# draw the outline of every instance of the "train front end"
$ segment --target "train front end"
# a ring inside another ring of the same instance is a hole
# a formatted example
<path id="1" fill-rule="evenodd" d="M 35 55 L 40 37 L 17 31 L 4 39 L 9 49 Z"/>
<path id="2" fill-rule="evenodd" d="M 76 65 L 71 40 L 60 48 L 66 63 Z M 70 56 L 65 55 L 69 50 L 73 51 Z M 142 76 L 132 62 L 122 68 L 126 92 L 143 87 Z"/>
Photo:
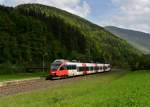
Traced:
<path id="1" fill-rule="evenodd" d="M 67 61 L 63 60 L 55 60 L 51 65 L 50 72 L 49 72 L 51 79 L 54 79 L 57 78 L 55 79 L 60 78 L 67 76 L 68 75 L 68 71 L 69 70 L 65 69 L 65 62 Z"/>

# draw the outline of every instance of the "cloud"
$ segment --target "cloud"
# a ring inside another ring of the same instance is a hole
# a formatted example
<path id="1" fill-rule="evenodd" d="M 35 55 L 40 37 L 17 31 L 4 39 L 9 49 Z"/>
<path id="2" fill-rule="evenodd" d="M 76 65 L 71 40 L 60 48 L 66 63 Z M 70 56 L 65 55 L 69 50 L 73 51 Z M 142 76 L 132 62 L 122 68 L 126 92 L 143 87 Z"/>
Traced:
<path id="1" fill-rule="evenodd" d="M 114 14 L 110 16 L 105 16 L 109 18 L 106 18 L 98 24 L 109 25 L 111 25 L 125 28 L 129 28 L 132 29 L 146 32 L 150 33 L 150 4 L 149 0 L 112 0 L 112 3 L 118 7 L 119 8 L 119 12 Z"/>
<path id="2" fill-rule="evenodd" d="M 20 4 L 31 3 L 38 3 L 47 5 L 56 7 L 67 11 L 80 16 L 83 17 L 87 17 L 90 13 L 91 9 L 90 6 L 86 1 L 82 0 L 83 1 L 79 0 L 0 0 L 0 4 L 2 4 L 8 6 L 16 6 Z"/>

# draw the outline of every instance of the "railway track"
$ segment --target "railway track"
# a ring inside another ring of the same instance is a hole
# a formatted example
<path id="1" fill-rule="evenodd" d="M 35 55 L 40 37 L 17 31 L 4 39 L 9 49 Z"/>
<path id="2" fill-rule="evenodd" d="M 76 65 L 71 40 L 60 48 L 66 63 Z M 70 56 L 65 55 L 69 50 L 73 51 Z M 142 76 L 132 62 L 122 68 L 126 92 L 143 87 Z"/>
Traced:
<path id="1" fill-rule="evenodd" d="M 64 84 L 68 83 L 72 81 L 81 80 L 85 79 L 85 77 L 81 76 L 77 77 L 69 78 L 66 79 L 54 80 L 47 80 L 44 78 L 39 78 L 26 80 L 22 80 L 12 81 L 6 82 L 2 84 L 1 83 L 0 90 L 0 97 L 6 96 L 13 95 L 24 92 L 28 92 L 40 89 L 47 88 L 52 88 L 63 85 Z"/>

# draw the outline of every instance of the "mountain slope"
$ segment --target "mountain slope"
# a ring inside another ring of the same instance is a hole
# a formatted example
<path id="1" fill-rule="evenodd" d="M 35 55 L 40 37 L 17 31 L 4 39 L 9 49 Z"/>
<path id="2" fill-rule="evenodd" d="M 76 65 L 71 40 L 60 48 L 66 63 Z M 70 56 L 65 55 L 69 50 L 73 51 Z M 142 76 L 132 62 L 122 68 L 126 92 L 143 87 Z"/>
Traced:
<path id="1" fill-rule="evenodd" d="M 96 62 L 105 62 L 113 64 L 111 65 L 124 66 L 128 66 L 133 67 L 138 65 L 138 58 L 143 54 L 131 46 L 125 41 L 121 39 L 110 33 L 103 28 L 96 25 L 80 17 L 61 10 L 57 9 L 56 8 L 38 4 L 24 4 L 26 5 L 21 5 L 14 8 L 10 8 L 2 6 L 0 8 L 0 57 L 0 67 L 6 68 L 7 66 L 8 70 L 6 71 L 10 71 L 9 69 L 16 71 L 22 67 L 31 66 L 42 66 L 44 60 L 48 64 L 56 58 L 75 59 L 82 61 L 90 61 L 92 60 Z"/>
<path id="2" fill-rule="evenodd" d="M 119 37 L 120 37 L 126 40 L 138 49 L 142 51 L 146 54 L 150 54 L 150 34 L 145 33 L 137 31 L 130 30 L 119 28 L 112 26 L 108 26 L 106 27 L 105 28 L 105 29 L 118 36 Z"/>

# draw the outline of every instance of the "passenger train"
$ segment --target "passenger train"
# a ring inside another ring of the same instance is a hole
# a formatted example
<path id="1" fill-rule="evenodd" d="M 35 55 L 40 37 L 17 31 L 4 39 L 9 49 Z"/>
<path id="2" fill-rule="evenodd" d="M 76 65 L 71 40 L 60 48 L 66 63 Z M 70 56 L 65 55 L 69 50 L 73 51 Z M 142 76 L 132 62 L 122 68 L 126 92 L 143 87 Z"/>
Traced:
<path id="1" fill-rule="evenodd" d="M 51 68 L 49 74 L 50 72 L 50 77 L 51 79 L 56 78 L 63 78 L 77 76 L 81 75 L 94 74 L 92 73 L 106 72 L 111 70 L 110 64 L 93 63 L 85 63 L 74 61 L 70 61 L 62 59 L 57 59 L 59 60 L 55 60 L 51 65 Z"/>

